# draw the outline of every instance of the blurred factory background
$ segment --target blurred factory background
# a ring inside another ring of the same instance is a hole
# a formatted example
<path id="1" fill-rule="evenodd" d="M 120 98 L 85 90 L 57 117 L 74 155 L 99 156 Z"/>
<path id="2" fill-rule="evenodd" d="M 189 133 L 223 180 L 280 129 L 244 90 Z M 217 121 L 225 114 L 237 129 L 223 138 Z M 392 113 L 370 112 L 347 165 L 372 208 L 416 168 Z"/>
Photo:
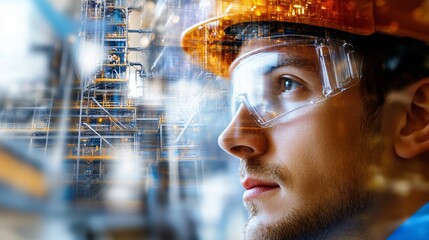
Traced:
<path id="1" fill-rule="evenodd" d="M 217 137 L 229 121 L 230 115 L 227 83 L 200 69 L 187 60 L 180 47 L 181 32 L 204 17 L 206 13 L 200 10 L 205 1 L 189 0 L 0 0 L 0 143 L 0 239 L 239 239 L 246 216 L 241 200 L 242 191 L 237 175 L 238 162 L 222 152 L 217 145 Z"/>

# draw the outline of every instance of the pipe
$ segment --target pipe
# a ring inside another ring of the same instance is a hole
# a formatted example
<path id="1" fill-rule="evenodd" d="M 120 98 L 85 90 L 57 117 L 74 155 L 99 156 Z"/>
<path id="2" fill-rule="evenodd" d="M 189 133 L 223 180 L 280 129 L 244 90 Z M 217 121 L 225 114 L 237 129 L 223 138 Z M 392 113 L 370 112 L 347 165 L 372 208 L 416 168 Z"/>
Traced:
<path id="1" fill-rule="evenodd" d="M 128 32 L 131 33 L 137 33 L 142 34 L 147 33 L 151 33 L 153 32 L 152 29 L 128 29 Z"/>

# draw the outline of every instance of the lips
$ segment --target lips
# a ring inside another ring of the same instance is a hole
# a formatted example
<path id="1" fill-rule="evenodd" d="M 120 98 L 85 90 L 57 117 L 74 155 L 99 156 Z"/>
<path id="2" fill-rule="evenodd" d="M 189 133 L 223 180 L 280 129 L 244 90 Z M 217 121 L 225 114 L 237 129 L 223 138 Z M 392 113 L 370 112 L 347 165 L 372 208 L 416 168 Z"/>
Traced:
<path id="1" fill-rule="evenodd" d="M 249 200 L 262 197 L 267 194 L 274 191 L 274 190 L 278 190 L 280 187 L 277 183 L 268 181 L 261 180 L 254 178 L 244 178 L 241 183 L 242 185 L 246 190 L 243 195 L 243 200 L 245 201 L 249 201 Z"/>

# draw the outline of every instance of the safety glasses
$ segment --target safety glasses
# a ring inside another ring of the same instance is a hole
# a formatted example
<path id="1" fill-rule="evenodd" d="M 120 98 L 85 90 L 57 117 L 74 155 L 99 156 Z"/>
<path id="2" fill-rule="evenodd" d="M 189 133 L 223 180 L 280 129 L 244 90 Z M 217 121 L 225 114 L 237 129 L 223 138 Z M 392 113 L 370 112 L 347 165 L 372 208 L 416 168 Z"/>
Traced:
<path id="1" fill-rule="evenodd" d="M 346 90 L 358 83 L 361 78 L 362 61 L 354 50 L 352 45 L 342 40 L 317 38 L 312 36 L 292 35 L 285 35 L 276 37 L 255 39 L 247 42 L 242 46 L 240 56 L 231 64 L 230 73 L 233 86 L 233 94 L 235 98 L 235 109 L 244 104 L 249 112 L 261 127 L 271 127 L 285 120 L 287 116 L 292 116 L 295 111 L 301 108 L 321 102 Z"/>

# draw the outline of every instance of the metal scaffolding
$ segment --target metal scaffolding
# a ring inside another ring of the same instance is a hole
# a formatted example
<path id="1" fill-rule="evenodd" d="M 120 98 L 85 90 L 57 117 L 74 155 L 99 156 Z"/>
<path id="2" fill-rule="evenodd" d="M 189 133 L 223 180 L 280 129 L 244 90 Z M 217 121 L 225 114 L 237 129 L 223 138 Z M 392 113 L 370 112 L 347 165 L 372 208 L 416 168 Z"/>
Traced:
<path id="1" fill-rule="evenodd" d="M 38 159 L 37 165 L 32 182 L 40 184 L 44 194 L 51 195 L 45 205 L 55 203 L 68 204 L 73 207 L 84 208 L 93 215 L 81 221 L 88 223 L 87 229 L 93 230 L 90 221 L 100 212 L 107 213 L 112 209 L 140 214 L 137 220 L 145 219 L 147 225 L 131 226 L 140 229 L 149 229 L 159 222 L 174 221 L 177 226 L 188 223 L 172 213 L 188 206 L 194 208 L 201 194 L 200 189 L 205 174 L 227 168 L 226 160 L 218 156 L 215 139 L 223 121 L 228 118 L 228 103 L 225 98 L 227 91 L 212 74 L 206 73 L 186 60 L 179 45 L 180 28 L 173 25 L 181 15 L 185 19 L 197 11 L 197 6 L 191 5 L 194 1 L 156 1 L 163 14 L 148 16 L 156 19 L 145 19 L 152 24 L 135 24 L 141 19 L 145 18 L 143 5 L 134 5 L 146 1 L 106 0 L 82 0 L 76 10 L 80 13 L 80 35 L 70 37 L 65 30 L 55 41 L 59 45 L 47 51 L 54 67 L 45 86 L 0 107 L 0 136 L 26 155 L 22 159 L 16 158 L 16 166 L 26 166 L 28 159 Z M 108 225 L 111 218 L 103 216 L 103 224 Z M 28 185 L 22 189 L 35 190 Z M 44 183 L 45 174 L 49 177 Z M 47 4 L 44 0 L 36 1 Z"/>

